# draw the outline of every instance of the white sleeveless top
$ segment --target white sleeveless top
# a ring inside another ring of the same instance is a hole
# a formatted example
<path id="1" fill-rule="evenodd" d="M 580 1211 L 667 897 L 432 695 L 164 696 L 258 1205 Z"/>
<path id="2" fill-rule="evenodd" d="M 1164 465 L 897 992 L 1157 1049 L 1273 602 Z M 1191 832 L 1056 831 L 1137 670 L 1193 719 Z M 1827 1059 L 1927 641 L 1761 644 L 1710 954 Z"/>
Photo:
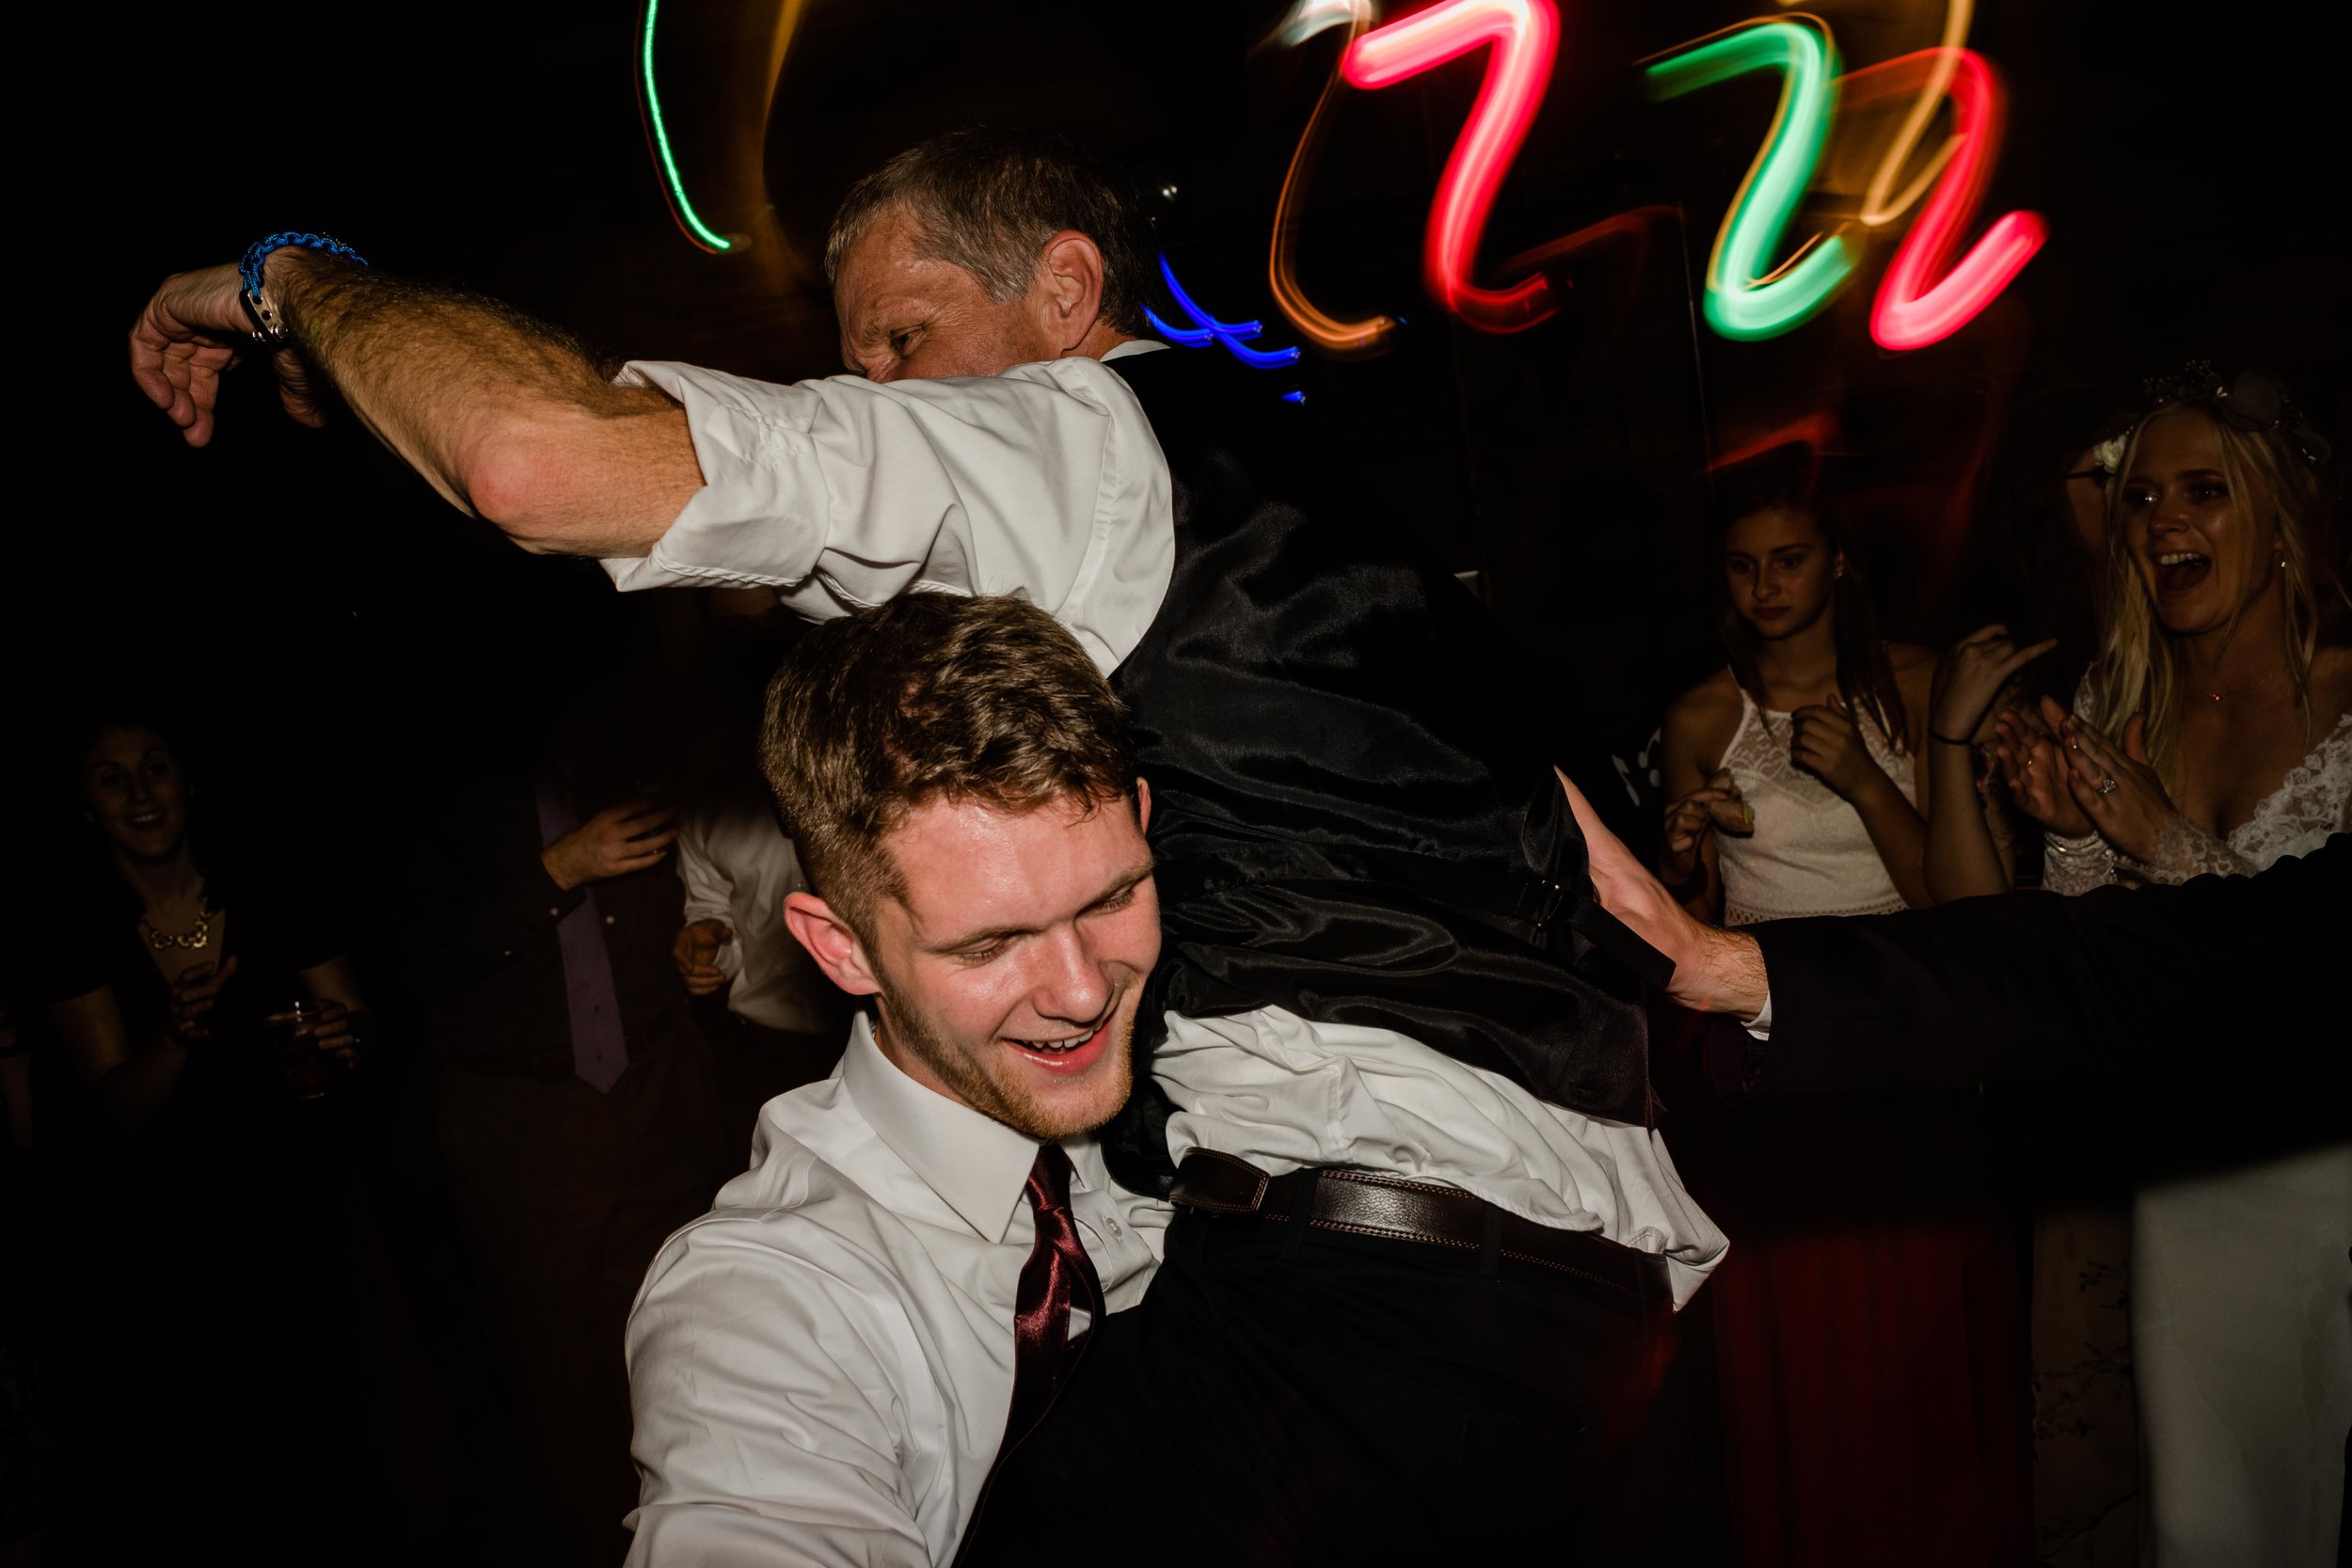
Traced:
<path id="1" fill-rule="evenodd" d="M 1716 843 L 1724 890 L 1724 924 L 1735 927 L 1789 916 L 1869 914 L 1900 911 L 1908 905 L 1892 881 L 1857 812 L 1828 786 L 1791 761 L 1792 715 L 1764 710 L 1741 689 L 1742 719 L 1718 767 L 1728 769 L 1756 818 L 1755 832 L 1746 838 L 1717 832 Z M 1857 716 L 1867 750 L 1907 800 L 1916 805 L 1915 768 L 1867 716 Z"/>

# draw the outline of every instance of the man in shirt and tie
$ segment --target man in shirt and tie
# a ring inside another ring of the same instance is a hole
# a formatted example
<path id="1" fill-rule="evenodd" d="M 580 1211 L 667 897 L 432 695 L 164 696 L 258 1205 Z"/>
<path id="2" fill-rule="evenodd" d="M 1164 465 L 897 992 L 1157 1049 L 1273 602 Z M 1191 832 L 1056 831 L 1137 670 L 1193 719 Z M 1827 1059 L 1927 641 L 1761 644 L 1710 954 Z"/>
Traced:
<path id="1" fill-rule="evenodd" d="M 541 1562 L 612 1563 L 626 1544 L 617 1524 L 635 1496 L 621 1338 L 630 1299 L 660 1241 L 702 1210 L 742 1155 L 722 1136 L 715 1076 L 667 953 L 680 916 L 680 884 L 665 863 L 671 814 L 637 792 L 644 773 L 613 740 L 627 726 L 615 684 L 587 681 L 564 703 L 507 727 L 526 739 L 503 758 L 480 747 L 445 770 L 396 863 L 409 892 L 400 927 L 425 1006 L 426 1039 L 439 1061 L 437 1131 L 453 1204 L 501 1379 L 516 1398 L 524 1444 L 501 1494 Z"/>
<path id="2" fill-rule="evenodd" d="M 134 330 L 134 373 L 199 444 L 230 332 L 251 318 L 450 499 L 493 521 L 529 550 L 598 555 L 620 586 L 762 586 L 818 621 L 920 589 L 1024 594 L 1070 629 L 1133 713 L 1168 935 L 1140 1034 L 1152 1071 L 1105 1146 L 1134 1184 L 1182 1203 L 1185 1295 L 1098 1364 L 1101 1408 L 1026 1445 L 1011 1495 L 1055 1497 L 1054 1473 L 1145 1461 L 1163 1435 L 1120 1386 L 1186 1399 L 1216 1505 L 1181 1511 L 1147 1545 L 1199 1556 L 1286 1531 L 1343 1551 L 1351 1531 L 1401 1550 L 1515 1540 L 1518 1507 L 1461 1513 L 1462 1491 L 1525 1478 L 1524 1507 L 1558 1504 L 1557 1544 L 1670 1556 L 1688 1510 L 1655 1510 L 1634 1540 L 1614 1530 L 1644 1490 L 1602 1453 L 1658 1357 L 1650 1333 L 1721 1258 L 1725 1241 L 1683 1190 L 1650 1121 L 1642 980 L 1658 958 L 1590 900 L 1581 844 L 1547 755 L 1509 700 L 1509 657 L 1459 585 L 1310 460 L 1260 387 L 1216 387 L 1216 363 L 1140 339 L 1152 242 L 1133 197 L 1065 148 L 1010 133 L 961 133 L 910 150 L 850 192 L 827 249 L 852 375 L 780 387 L 679 365 L 634 364 L 615 379 L 558 332 L 299 245 L 259 246 L 252 300 L 233 267 L 169 279 Z M 1125 1498 L 1096 1487 L 1055 1506 L 1057 1524 L 1084 1530 L 1123 1516 Z M 1253 1399 L 1248 1367 L 1293 1386 L 1245 1430 L 1226 1418 Z M 1224 1374 L 1165 1387 L 1156 1377 L 1197 1355 Z M 316 417 L 299 377 L 284 384 L 296 415 Z M 1248 1347 L 1214 1338 L 1232 1323 L 1261 1336 Z"/>
<path id="3" fill-rule="evenodd" d="M 628 1338 L 644 1501 L 635 1514 L 631 1564 L 947 1563 L 998 1456 L 1035 1427 L 1103 1313 L 1133 1307 L 1150 1278 L 1168 1206 L 1114 1187 L 1091 1132 L 1127 1100 L 1132 1034 L 1159 947 L 1146 784 L 1137 782 L 1119 706 L 1086 654 L 1054 620 L 1019 600 L 918 594 L 812 632 L 778 673 L 763 752 L 814 885 L 786 900 L 791 932 L 844 991 L 871 999 L 833 1077 L 773 1099 L 763 1111 L 753 1166 L 660 1251 L 634 1309 Z"/>

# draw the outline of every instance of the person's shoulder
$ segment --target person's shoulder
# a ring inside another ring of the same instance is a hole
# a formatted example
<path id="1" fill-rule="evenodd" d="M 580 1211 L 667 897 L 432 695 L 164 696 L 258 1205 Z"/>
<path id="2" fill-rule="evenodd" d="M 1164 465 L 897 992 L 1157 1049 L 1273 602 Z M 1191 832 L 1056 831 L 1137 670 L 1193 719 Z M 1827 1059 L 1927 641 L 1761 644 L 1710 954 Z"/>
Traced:
<path id="1" fill-rule="evenodd" d="M 1667 730 L 1701 733 L 1736 721 L 1741 708 L 1741 692 L 1728 669 L 1719 669 L 1696 685 L 1680 693 L 1669 705 L 1666 715 Z"/>
<path id="2" fill-rule="evenodd" d="M 1925 682 L 1931 680 L 1939 657 L 1935 650 L 1923 645 L 1906 642 L 1888 642 L 1887 649 L 1889 663 L 1898 678 L 1907 684 L 1913 681 Z"/>
<path id="3" fill-rule="evenodd" d="M 684 1226 L 667 1240 L 647 1275 L 644 1297 L 706 1289 L 714 1276 L 762 1276 L 790 1294 L 880 1300 L 897 1295 L 898 1283 L 887 1261 L 897 1249 L 889 1238 L 902 1227 L 843 1167 L 848 1163 L 827 1149 L 824 1106 L 789 1107 L 772 1101 L 763 1113 L 749 1168 L 722 1186 L 709 1212 Z M 792 1091 L 781 1100 L 822 1100 L 822 1091 L 839 1086 L 829 1081 Z"/>

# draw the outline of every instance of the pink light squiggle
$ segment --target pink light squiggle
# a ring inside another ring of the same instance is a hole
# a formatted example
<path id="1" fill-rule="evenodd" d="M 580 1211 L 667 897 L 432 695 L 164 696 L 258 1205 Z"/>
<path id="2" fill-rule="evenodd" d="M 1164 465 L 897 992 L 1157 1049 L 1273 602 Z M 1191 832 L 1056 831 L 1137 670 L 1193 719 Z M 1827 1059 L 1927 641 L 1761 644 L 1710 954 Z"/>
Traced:
<path id="1" fill-rule="evenodd" d="M 1869 335 L 1882 347 L 1898 353 L 1920 349 L 1952 335 L 1989 306 L 2047 241 L 2048 226 L 2039 214 L 2016 210 L 1998 217 L 1958 262 L 1949 262 L 1963 231 L 1982 198 L 1997 156 L 2006 112 L 2001 89 L 1992 67 L 1974 50 L 1938 47 L 1904 55 L 1848 74 L 1841 81 L 1842 98 L 1849 108 L 1918 88 L 1944 64 L 1954 66 L 1947 90 L 1954 105 L 1954 151 L 1938 183 L 1890 263 L 1873 305 Z"/>
<path id="2" fill-rule="evenodd" d="M 1341 63 L 1342 78 L 1359 89 L 1378 89 L 1436 68 L 1488 43 L 1495 45 L 1480 92 L 1445 169 L 1430 212 L 1423 264 L 1426 287 L 1441 307 L 1470 326 L 1498 335 L 1526 330 L 1556 312 L 1551 285 L 1540 273 L 1500 290 L 1481 287 L 1471 277 L 1480 239 L 1500 186 L 1540 105 L 1557 47 L 1559 23 L 1552 0 L 1445 0 L 1438 5 L 1361 35 L 1350 45 Z"/>

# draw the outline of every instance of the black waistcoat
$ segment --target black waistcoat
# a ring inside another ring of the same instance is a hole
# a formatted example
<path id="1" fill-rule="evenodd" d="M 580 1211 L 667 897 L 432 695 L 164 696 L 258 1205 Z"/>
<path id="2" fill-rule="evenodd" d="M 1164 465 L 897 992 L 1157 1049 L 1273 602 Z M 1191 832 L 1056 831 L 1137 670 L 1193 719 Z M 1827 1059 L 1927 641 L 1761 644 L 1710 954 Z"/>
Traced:
<path id="1" fill-rule="evenodd" d="M 1171 583 L 1157 616 L 1112 680 L 1129 708 L 1151 804 L 1165 940 L 1138 1045 L 1156 1043 L 1159 1008 L 1211 1018 L 1275 1005 L 1314 1021 L 1393 1029 L 1462 1062 L 1504 1073 L 1548 1101 L 1622 1121 L 1645 1122 L 1649 1106 L 1643 979 L 1662 982 L 1665 961 L 1593 901 L 1582 841 L 1526 713 L 1511 711 L 1504 648 L 1486 610 L 1420 546 L 1347 502 L 1344 484 L 1302 448 L 1303 425 L 1261 382 L 1235 387 L 1210 356 L 1171 350 L 1111 361 L 1137 394 L 1171 469 L 1176 548 Z M 1136 1106 L 1105 1137 L 1124 1181 L 1150 1160 L 1168 1109 L 1140 1072 Z"/>

